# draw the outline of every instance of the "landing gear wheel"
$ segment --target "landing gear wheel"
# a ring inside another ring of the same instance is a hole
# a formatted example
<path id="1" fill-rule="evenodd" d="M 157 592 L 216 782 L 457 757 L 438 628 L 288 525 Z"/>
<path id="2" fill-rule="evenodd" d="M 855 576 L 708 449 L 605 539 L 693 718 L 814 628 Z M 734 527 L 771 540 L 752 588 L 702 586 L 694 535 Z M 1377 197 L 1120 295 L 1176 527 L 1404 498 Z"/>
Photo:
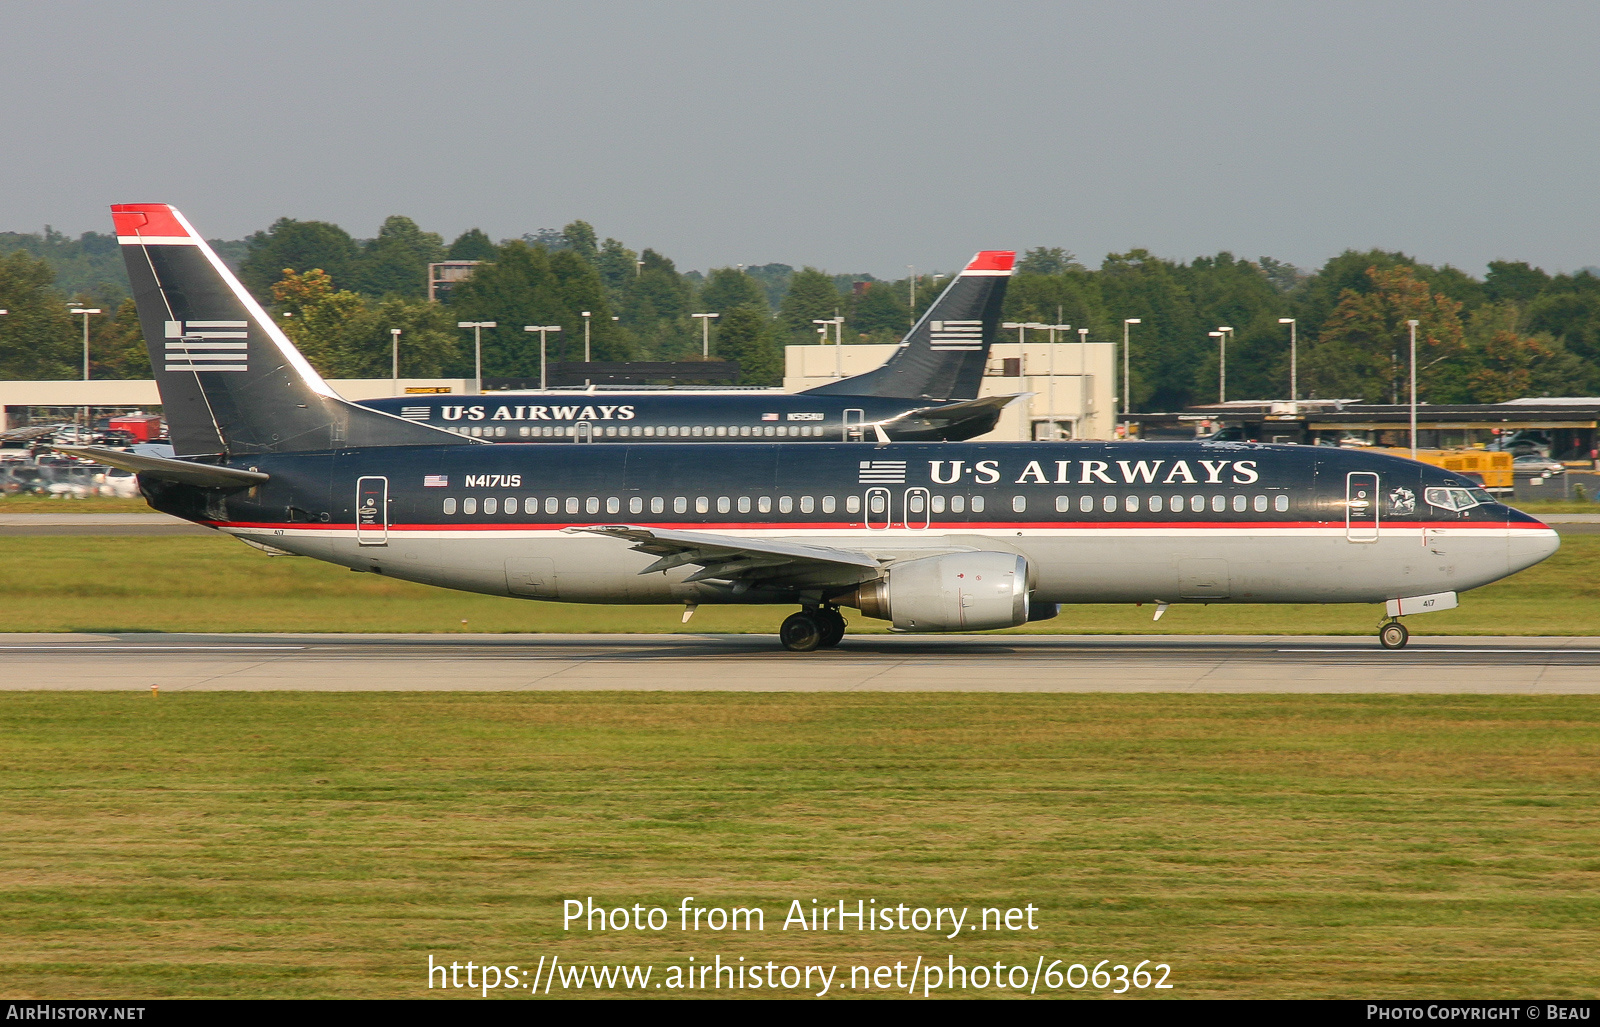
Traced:
<path id="1" fill-rule="evenodd" d="M 1384 649 L 1399 650 L 1406 646 L 1409 636 L 1407 628 L 1399 622 L 1391 622 L 1380 627 L 1379 638 L 1380 644 Z"/>
<path id="2" fill-rule="evenodd" d="M 781 642 L 786 649 L 792 652 L 811 652 L 822 646 L 825 633 L 822 623 L 809 612 L 802 611 L 791 615 L 783 621 L 779 633 Z"/>
<path id="3" fill-rule="evenodd" d="M 832 648 L 837 646 L 845 635 L 846 625 L 842 615 L 837 609 L 826 609 L 817 611 L 816 617 L 823 630 L 823 637 L 819 648 Z"/>

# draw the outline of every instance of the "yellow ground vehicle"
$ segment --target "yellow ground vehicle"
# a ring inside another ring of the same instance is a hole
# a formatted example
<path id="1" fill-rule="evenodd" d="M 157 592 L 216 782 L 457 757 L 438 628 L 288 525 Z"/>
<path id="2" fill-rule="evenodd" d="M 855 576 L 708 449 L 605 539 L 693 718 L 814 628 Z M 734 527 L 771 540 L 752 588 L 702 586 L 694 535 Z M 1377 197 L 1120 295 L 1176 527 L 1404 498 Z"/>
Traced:
<path id="1" fill-rule="evenodd" d="M 1460 450 L 1419 449 L 1415 457 L 1418 461 L 1458 473 L 1480 483 L 1488 490 L 1513 489 L 1513 455 L 1509 452 L 1491 451 L 1472 449 Z M 1382 448 L 1382 452 L 1408 458 L 1412 455 L 1409 448 Z"/>

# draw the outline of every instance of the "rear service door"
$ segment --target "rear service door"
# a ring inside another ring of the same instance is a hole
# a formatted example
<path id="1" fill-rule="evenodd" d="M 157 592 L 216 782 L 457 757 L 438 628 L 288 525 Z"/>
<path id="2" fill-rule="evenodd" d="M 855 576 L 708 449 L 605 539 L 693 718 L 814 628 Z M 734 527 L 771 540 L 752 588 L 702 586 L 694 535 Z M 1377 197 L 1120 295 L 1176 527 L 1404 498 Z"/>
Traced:
<path id="1" fill-rule="evenodd" d="M 387 545 L 388 519 L 388 478 L 381 476 L 365 476 L 358 479 L 356 490 L 356 534 L 359 545 L 378 546 Z"/>
<path id="2" fill-rule="evenodd" d="M 864 410 L 856 408 L 850 408 L 843 411 L 843 440 L 847 442 L 862 442 L 866 440 L 864 429 Z"/>
<path id="3" fill-rule="evenodd" d="M 1347 476 L 1346 521 L 1346 535 L 1348 541 L 1362 543 L 1377 541 L 1379 532 L 1380 499 L 1378 474 L 1371 472 L 1349 472 Z"/>

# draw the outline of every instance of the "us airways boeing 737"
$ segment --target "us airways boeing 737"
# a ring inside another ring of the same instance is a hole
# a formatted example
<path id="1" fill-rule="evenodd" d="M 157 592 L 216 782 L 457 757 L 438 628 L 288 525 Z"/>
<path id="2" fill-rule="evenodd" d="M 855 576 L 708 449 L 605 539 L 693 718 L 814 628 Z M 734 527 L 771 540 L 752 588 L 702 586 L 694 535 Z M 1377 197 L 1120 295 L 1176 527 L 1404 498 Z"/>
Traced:
<path id="1" fill-rule="evenodd" d="M 999 328 L 1000 310 L 1016 254 L 1009 251 L 980 251 L 922 316 L 887 362 L 871 372 L 794 394 L 752 393 L 715 394 L 594 392 L 507 393 L 465 397 L 404 397 L 367 400 L 361 404 L 454 433 L 495 442 L 610 441 L 669 443 L 690 441 L 759 442 L 776 439 L 805 442 L 905 440 L 910 441 L 962 441 L 992 430 L 1010 396 L 977 398 L 989 349 Z"/>
<path id="2" fill-rule="evenodd" d="M 1386 603 L 1379 641 L 1392 649 L 1406 644 L 1401 616 L 1455 607 L 1458 595 L 1539 562 L 1558 548 L 1555 532 L 1451 472 L 1390 456 L 1321 448 L 1234 443 L 665 444 L 593 446 L 493 445 L 346 402 L 327 386 L 177 211 L 159 203 L 112 207 L 177 456 L 169 459 L 63 446 L 136 472 L 151 505 L 258 546 L 433 585 L 511 597 L 597 603 L 751 603 L 799 606 L 780 626 L 780 641 L 795 652 L 836 645 L 844 634 L 843 607 L 911 631 L 991 630 L 1055 616 L 1065 603 L 1179 603 Z"/>

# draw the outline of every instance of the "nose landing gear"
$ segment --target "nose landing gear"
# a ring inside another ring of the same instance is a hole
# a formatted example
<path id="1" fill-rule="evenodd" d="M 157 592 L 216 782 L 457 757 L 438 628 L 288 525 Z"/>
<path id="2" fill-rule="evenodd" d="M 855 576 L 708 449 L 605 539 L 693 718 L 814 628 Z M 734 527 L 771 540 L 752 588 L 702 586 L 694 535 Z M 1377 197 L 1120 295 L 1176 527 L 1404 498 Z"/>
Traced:
<path id="1" fill-rule="evenodd" d="M 780 627 L 779 636 L 784 648 L 792 652 L 810 652 L 820 648 L 831 648 L 838 645 L 845 633 L 845 620 L 835 607 L 813 607 L 801 611 L 787 617 Z"/>
<path id="2" fill-rule="evenodd" d="M 1380 644 L 1384 649 L 1397 650 L 1405 647 L 1409 637 L 1409 633 L 1406 627 L 1397 620 L 1392 619 L 1385 622 L 1380 626 L 1379 635 Z"/>

